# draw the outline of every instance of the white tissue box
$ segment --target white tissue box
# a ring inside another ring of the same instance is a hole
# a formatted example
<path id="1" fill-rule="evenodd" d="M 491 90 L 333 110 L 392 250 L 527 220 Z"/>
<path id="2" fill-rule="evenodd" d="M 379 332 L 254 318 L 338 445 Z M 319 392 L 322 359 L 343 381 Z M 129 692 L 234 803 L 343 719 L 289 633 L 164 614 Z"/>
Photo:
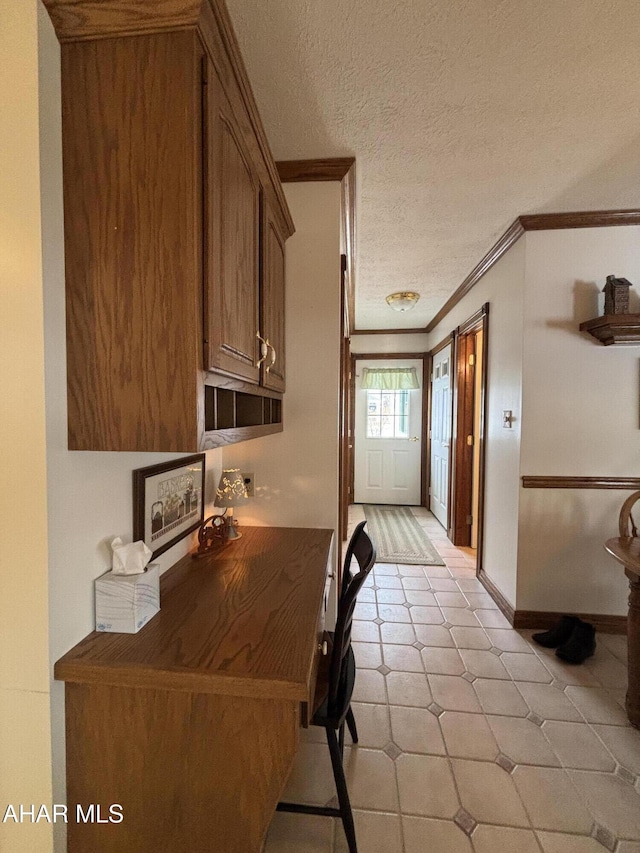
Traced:
<path id="1" fill-rule="evenodd" d="M 160 609 L 159 582 L 159 568 L 157 564 L 149 564 L 145 572 L 133 575 L 117 575 L 110 571 L 95 580 L 95 603 L 96 631 L 103 632 L 137 633 Z"/>

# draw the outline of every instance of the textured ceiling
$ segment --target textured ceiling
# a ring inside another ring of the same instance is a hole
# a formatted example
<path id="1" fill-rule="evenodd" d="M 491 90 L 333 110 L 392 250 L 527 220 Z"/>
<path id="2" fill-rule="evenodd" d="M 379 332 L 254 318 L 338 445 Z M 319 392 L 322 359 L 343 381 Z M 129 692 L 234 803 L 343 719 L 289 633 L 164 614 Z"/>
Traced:
<path id="1" fill-rule="evenodd" d="M 422 327 L 518 214 L 640 206 L 640 1 L 628 0 L 354 0 L 227 0 L 275 159 L 299 159 L 356 155 L 358 172 L 356 328 Z M 383 300 L 388 293 L 406 289 L 419 291 L 422 298 L 415 309 L 402 315 L 390 310 Z"/>

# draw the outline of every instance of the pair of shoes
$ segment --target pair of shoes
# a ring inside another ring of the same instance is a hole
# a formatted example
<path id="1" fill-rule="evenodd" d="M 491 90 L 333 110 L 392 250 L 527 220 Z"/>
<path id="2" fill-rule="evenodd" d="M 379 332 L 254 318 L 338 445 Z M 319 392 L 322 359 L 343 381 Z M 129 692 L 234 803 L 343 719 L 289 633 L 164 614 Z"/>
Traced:
<path id="1" fill-rule="evenodd" d="M 556 647 L 556 656 L 569 663 L 579 664 L 594 654 L 596 646 L 594 626 L 576 617 L 563 615 L 552 629 L 532 635 L 532 639 L 538 644 L 544 647 L 551 648 Z"/>

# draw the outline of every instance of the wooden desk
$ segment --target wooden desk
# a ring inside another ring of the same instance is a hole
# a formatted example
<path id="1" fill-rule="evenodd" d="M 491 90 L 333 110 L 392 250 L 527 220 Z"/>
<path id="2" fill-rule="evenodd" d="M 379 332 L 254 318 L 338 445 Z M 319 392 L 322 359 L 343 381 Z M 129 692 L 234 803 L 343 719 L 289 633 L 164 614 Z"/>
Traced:
<path id="1" fill-rule="evenodd" d="M 614 558 L 624 566 L 630 589 L 628 618 L 627 623 L 628 653 L 628 688 L 626 698 L 626 709 L 629 720 L 633 726 L 640 728 L 640 538 L 632 537 L 618 537 L 607 540 L 604 547 Z"/>
<path id="2" fill-rule="evenodd" d="M 161 577 L 161 612 L 136 635 L 92 633 L 56 663 L 55 678 L 66 681 L 67 799 L 69 805 L 68 850 L 77 853 L 258 853 L 297 751 L 302 707 L 312 700 L 324 619 L 325 590 L 332 530 L 244 528 L 242 539 L 226 546 L 217 555 L 196 560 L 187 556 Z M 123 823 L 85 824 L 74 821 L 76 805 L 101 804 L 102 817 L 108 817 L 110 804 L 123 805 Z"/>

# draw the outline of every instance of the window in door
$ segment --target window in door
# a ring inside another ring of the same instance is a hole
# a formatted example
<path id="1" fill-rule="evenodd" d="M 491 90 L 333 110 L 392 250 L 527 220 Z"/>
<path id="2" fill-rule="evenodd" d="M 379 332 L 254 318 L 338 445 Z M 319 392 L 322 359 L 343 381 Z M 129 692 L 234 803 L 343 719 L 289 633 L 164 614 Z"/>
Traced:
<path id="1" fill-rule="evenodd" d="M 367 438 L 408 438 L 409 430 L 409 390 L 388 391 L 374 390 L 367 390 L 367 424 L 366 434 Z"/>

